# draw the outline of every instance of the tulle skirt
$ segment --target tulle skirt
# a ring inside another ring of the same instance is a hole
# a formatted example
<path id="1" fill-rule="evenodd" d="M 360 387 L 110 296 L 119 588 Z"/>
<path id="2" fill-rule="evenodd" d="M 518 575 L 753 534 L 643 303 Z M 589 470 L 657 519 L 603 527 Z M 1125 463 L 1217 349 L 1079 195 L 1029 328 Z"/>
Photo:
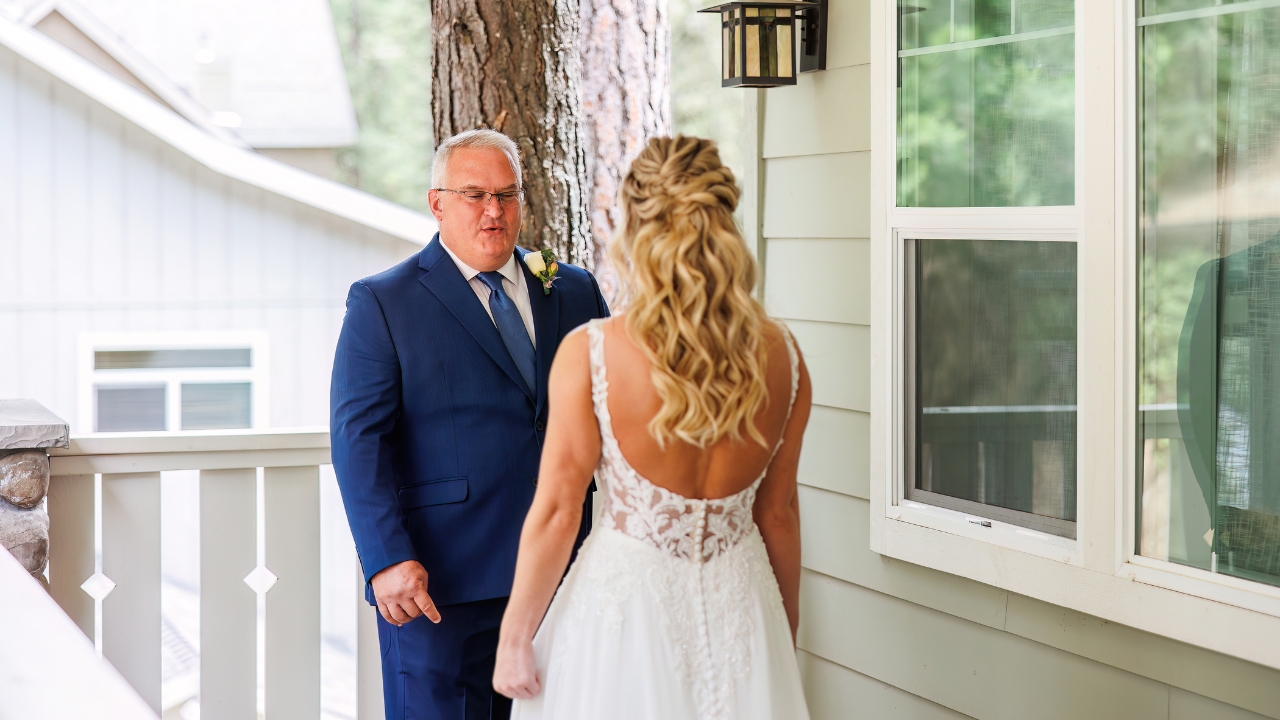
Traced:
<path id="1" fill-rule="evenodd" d="M 804 720 L 808 718 L 791 638 L 779 591 L 758 530 L 753 529 L 731 549 L 703 563 L 672 557 L 650 545 L 611 528 L 598 527 L 587 540 L 550 607 L 533 643 L 541 690 L 532 700 L 514 702 L 512 720 L 742 720 L 767 719 Z"/>

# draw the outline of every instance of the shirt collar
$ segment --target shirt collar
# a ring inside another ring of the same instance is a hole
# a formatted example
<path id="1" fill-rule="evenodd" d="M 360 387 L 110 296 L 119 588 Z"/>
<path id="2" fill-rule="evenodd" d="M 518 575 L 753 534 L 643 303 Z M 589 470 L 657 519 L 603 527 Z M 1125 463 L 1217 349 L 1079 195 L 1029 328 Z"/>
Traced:
<path id="1" fill-rule="evenodd" d="M 442 239 L 441 244 L 462 274 L 465 280 L 469 282 L 481 273 L 462 261 Z M 503 266 L 497 270 L 503 277 L 514 285 L 519 286 L 520 273 L 516 263 L 516 254 L 514 253 Z"/>

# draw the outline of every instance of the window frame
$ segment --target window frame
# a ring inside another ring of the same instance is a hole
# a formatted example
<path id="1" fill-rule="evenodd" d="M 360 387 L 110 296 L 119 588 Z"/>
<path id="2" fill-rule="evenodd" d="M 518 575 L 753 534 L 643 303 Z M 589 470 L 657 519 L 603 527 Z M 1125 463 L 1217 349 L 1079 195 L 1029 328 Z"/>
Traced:
<path id="1" fill-rule="evenodd" d="M 1077 1 L 1075 9 L 1075 187 L 1075 205 L 1068 207 L 956 208 L 909 208 L 897 207 L 896 0 L 871 3 L 871 299 L 872 327 L 870 548 L 875 552 L 1280 670 L 1280 588 L 1138 556 L 1136 543 L 1137 341 L 1137 30 L 1136 0 L 1107 4 Z M 1077 538 L 1072 540 L 993 522 L 991 529 L 969 523 L 964 513 L 905 501 L 905 238 L 1074 239 L 1078 242 L 1077 419 Z"/>
<path id="2" fill-rule="evenodd" d="M 907 243 L 914 240 L 983 240 L 1077 242 L 1075 231 L 1063 228 L 1028 230 L 1005 229 L 993 230 L 980 227 L 935 227 L 926 229 L 905 225 L 893 227 L 893 270 L 895 317 L 892 323 L 894 335 L 892 364 L 898 374 L 891 384 L 895 392 L 894 404 L 897 414 L 892 426 L 892 456 L 896 460 L 886 507 L 887 518 L 991 543 L 997 546 L 1080 564 L 1079 527 L 1077 522 L 1077 538 L 1073 539 L 1002 521 L 994 514 L 978 514 L 921 502 L 907 497 L 908 474 L 907 459 L 911 434 L 908 425 L 911 421 L 911 361 L 908 314 L 913 301 L 908 296 L 910 266 L 907 256 Z M 1081 444 L 1077 442 L 1077 488 L 1080 484 Z M 979 224 L 985 216 L 971 218 Z M 1077 489 L 1077 510 L 1079 514 L 1079 489 Z M 989 527 L 974 521 L 988 521 Z"/>
<path id="3" fill-rule="evenodd" d="M 81 334 L 78 344 L 77 423 L 78 432 L 96 433 L 97 387 L 102 386 L 133 387 L 162 385 L 166 387 L 165 430 L 149 431 L 145 434 L 244 432 L 244 428 L 229 430 L 181 430 L 181 384 L 188 383 L 245 382 L 250 384 L 250 430 L 265 427 L 269 424 L 269 345 L 267 332 L 261 331 L 181 331 L 177 332 L 122 332 Z M 251 352 L 249 368 L 175 368 L 99 370 L 95 368 L 95 351 L 133 351 L 249 348 Z"/>

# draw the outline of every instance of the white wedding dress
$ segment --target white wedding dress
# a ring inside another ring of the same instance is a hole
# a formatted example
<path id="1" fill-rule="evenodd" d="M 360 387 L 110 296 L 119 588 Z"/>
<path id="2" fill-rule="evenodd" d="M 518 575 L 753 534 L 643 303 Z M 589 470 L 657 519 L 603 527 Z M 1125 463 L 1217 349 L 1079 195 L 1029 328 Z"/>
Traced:
<path id="1" fill-rule="evenodd" d="M 512 720 L 742 720 L 761 719 L 804 720 L 808 718 L 789 628 L 776 580 L 751 511 L 764 473 L 740 493 L 716 500 L 689 499 L 657 486 L 637 473 L 622 454 L 610 424 L 602 329 L 595 320 L 588 327 L 593 405 L 604 443 L 596 479 L 603 481 L 604 499 L 599 521 L 585 542 L 554 599 L 534 640 L 535 659 L 542 690 L 534 699 L 514 701 Z M 784 332 L 791 363 L 793 405 L 798 381 L 798 361 L 791 337 Z"/>

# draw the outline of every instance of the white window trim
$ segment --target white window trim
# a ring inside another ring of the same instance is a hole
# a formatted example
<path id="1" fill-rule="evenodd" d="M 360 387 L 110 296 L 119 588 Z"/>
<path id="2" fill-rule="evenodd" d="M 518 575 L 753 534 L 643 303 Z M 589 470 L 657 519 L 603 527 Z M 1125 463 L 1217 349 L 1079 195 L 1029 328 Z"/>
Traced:
<path id="1" fill-rule="evenodd" d="M 886 495 L 885 513 L 887 518 L 989 543 L 1002 547 L 1077 565 L 1084 563 L 1078 540 L 1059 536 L 1000 521 L 989 516 L 976 515 L 906 499 L 906 473 L 907 435 L 906 431 L 907 365 L 907 274 L 906 242 L 913 240 L 943 239 L 954 240 L 999 240 L 1076 242 L 1075 230 L 1015 229 L 990 230 L 956 227 L 947 228 L 892 227 L 893 269 L 890 276 L 893 287 L 894 314 L 891 325 L 894 338 L 890 350 L 894 375 L 891 385 L 895 417 L 888 430 L 892 438 L 890 486 Z M 982 215 L 974 214 L 973 218 L 984 221 L 994 217 L 990 210 L 984 208 Z M 1083 468 L 1079 442 L 1077 443 L 1077 468 Z M 1045 213 L 1040 217 L 1059 218 L 1064 215 Z M 984 521 L 990 525 L 981 525 L 975 521 Z"/>
<path id="2" fill-rule="evenodd" d="M 1063 208 L 896 208 L 896 1 L 880 0 L 871 4 L 872 84 L 871 268 L 872 328 L 871 550 L 887 555 L 1280 670 L 1280 588 L 1138 556 L 1135 551 L 1137 267 L 1136 247 L 1136 0 L 1107 4 L 1076 0 L 1076 206 Z M 1079 239 L 1077 537 L 1074 541 L 994 521 L 990 529 L 972 524 L 966 514 L 903 500 L 904 456 L 904 240 L 908 238 Z"/>
<path id="3" fill-rule="evenodd" d="M 177 332 L 146 332 L 84 333 L 78 338 L 77 435 L 94 432 L 96 413 L 96 394 L 93 389 L 101 380 L 99 373 L 110 372 L 112 385 L 166 385 L 166 430 L 160 432 L 167 434 L 179 431 L 181 414 L 179 386 L 184 382 L 247 381 L 251 383 L 251 429 L 269 426 L 269 349 L 268 334 L 264 331 L 181 331 Z M 251 352 L 251 368 L 201 369 L 152 369 L 97 371 L 94 365 L 95 351 L 197 349 L 249 348 Z"/>

